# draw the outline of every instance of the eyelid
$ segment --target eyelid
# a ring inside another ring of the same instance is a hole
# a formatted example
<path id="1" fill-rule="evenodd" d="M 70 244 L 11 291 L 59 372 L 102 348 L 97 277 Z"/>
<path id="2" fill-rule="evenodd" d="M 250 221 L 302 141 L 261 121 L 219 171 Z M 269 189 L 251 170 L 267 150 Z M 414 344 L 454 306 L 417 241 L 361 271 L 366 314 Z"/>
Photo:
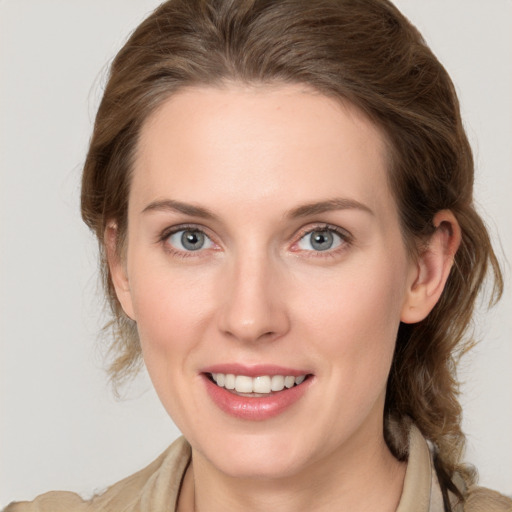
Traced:
<path id="1" fill-rule="evenodd" d="M 183 220 L 183 222 L 171 223 L 167 224 L 167 226 L 160 230 L 161 236 L 169 235 L 178 231 L 183 230 L 199 231 L 204 233 L 210 237 L 212 237 L 212 229 L 201 223 L 193 221 L 188 222 Z"/>
<path id="2" fill-rule="evenodd" d="M 338 226 L 326 223 L 319 223 L 311 225 L 311 224 L 300 229 L 292 245 L 292 252 L 304 252 L 311 253 L 310 256 L 318 257 L 332 255 L 344 250 L 348 246 L 352 245 L 353 241 L 353 235 L 345 229 Z M 342 242 L 341 246 L 334 249 L 328 249 L 324 251 L 320 251 L 306 250 L 297 248 L 300 241 L 306 236 L 316 231 L 323 231 L 332 232 L 341 238 Z"/>
<path id="3" fill-rule="evenodd" d="M 185 223 L 167 227 L 158 234 L 156 242 L 163 245 L 167 251 L 184 257 L 187 256 L 199 256 L 199 254 L 208 250 L 216 250 L 220 246 L 207 228 L 201 225 L 190 223 Z M 181 231 L 186 231 L 199 232 L 205 235 L 215 247 L 203 250 L 191 251 L 181 250 L 168 243 L 168 238 Z"/>

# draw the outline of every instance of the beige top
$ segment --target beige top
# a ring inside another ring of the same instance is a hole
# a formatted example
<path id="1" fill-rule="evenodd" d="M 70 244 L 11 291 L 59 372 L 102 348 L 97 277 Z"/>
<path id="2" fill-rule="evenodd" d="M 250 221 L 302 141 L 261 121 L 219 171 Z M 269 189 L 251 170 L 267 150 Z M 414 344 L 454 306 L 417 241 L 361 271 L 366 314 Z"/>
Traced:
<path id="1" fill-rule="evenodd" d="M 70 492 L 56 491 L 43 494 L 31 502 L 16 502 L 9 505 L 3 512 L 175 512 L 181 482 L 191 457 L 191 447 L 182 436 L 174 442 L 166 451 L 147 467 L 110 487 L 102 494 L 85 501 L 76 494 Z M 409 437 L 409 454 L 402 495 L 396 512 L 444 512 L 442 495 L 433 466 L 431 453 L 428 444 L 416 427 L 412 426 Z M 486 489 L 477 487 L 463 491 L 467 498 L 465 506 L 457 505 L 455 497 L 451 496 L 453 512 L 512 512 L 512 500 L 496 492 Z"/>

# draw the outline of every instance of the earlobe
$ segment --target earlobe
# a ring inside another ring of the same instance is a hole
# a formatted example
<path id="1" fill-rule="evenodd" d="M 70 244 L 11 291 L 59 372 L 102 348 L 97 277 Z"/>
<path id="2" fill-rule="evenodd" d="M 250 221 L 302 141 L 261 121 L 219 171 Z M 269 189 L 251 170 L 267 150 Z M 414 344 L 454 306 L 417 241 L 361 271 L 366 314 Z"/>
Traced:
<path id="1" fill-rule="evenodd" d="M 113 285 L 118 299 L 126 315 L 133 320 L 135 320 L 129 280 L 125 263 L 118 249 L 118 229 L 116 223 L 112 222 L 107 224 L 104 234 L 104 240 L 107 260 Z"/>
<path id="2" fill-rule="evenodd" d="M 406 296 L 402 310 L 401 321 L 405 323 L 415 323 L 421 321 L 428 315 L 440 298 L 448 279 L 461 238 L 461 232 L 459 224 L 452 212 L 448 210 L 442 210 L 434 216 L 433 223 L 435 230 L 422 250 L 412 269 Z"/>

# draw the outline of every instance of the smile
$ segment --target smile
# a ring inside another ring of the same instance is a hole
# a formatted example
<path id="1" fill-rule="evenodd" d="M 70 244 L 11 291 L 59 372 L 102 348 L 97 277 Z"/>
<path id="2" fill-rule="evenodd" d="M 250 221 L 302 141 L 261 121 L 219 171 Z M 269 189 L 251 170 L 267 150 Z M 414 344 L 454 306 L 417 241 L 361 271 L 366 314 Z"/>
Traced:
<path id="1" fill-rule="evenodd" d="M 307 375 L 294 376 L 288 375 L 264 375 L 253 377 L 245 375 L 241 375 L 218 373 L 210 373 L 211 379 L 220 387 L 234 392 L 243 394 L 260 395 L 269 394 L 273 392 L 280 392 L 286 388 L 289 389 L 300 384 L 306 379 Z"/>
<path id="2" fill-rule="evenodd" d="M 242 420 L 257 421 L 264 421 L 293 409 L 303 396 L 309 394 L 308 390 L 312 388 L 316 380 L 315 375 L 309 372 L 270 365 L 262 365 L 255 367 L 248 367 L 236 364 L 223 364 L 222 367 L 211 367 L 201 372 L 202 378 L 207 394 L 215 405 L 221 410 L 231 416 Z"/>

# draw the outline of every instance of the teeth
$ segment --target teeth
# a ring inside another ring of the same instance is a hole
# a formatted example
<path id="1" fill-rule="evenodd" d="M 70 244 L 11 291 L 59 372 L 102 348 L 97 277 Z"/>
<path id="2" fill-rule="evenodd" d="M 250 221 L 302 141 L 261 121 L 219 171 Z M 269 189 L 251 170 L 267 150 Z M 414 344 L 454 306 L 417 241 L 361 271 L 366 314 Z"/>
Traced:
<path id="1" fill-rule="evenodd" d="M 297 385 L 301 384 L 304 380 L 305 379 L 305 375 L 301 375 L 303 376 L 296 377 L 295 380 L 295 384 Z"/>
<path id="2" fill-rule="evenodd" d="M 217 378 L 216 381 L 220 387 L 223 387 L 225 384 L 225 377 L 227 377 L 223 374 L 217 374 Z"/>
<path id="3" fill-rule="evenodd" d="M 227 374 L 225 377 L 225 388 L 231 390 L 235 389 L 235 375 L 233 374 Z"/>
<path id="4" fill-rule="evenodd" d="M 290 388 L 294 386 L 295 382 L 295 378 L 292 376 L 286 376 L 284 379 L 284 385 L 286 388 Z"/>
<path id="5" fill-rule="evenodd" d="M 252 393 L 253 391 L 253 379 L 250 377 L 241 375 L 237 375 L 235 379 L 235 390 L 240 393 Z"/>
<path id="6" fill-rule="evenodd" d="M 255 393 L 270 393 L 271 391 L 271 378 L 268 376 L 260 376 L 255 378 L 254 377 L 252 384 L 254 394 Z"/>
<path id="7" fill-rule="evenodd" d="M 285 388 L 284 387 L 284 377 L 280 375 L 274 375 L 276 376 L 272 376 L 271 383 L 271 390 L 274 391 L 280 391 Z"/>
<path id="8" fill-rule="evenodd" d="M 276 392 L 301 384 L 305 379 L 307 375 L 302 375 L 297 377 L 278 375 L 268 376 L 264 375 L 253 378 L 245 375 L 240 375 L 216 373 L 211 374 L 213 379 L 219 387 L 224 387 L 230 390 L 234 390 L 239 393 L 247 393 L 268 394 L 272 392 Z"/>

